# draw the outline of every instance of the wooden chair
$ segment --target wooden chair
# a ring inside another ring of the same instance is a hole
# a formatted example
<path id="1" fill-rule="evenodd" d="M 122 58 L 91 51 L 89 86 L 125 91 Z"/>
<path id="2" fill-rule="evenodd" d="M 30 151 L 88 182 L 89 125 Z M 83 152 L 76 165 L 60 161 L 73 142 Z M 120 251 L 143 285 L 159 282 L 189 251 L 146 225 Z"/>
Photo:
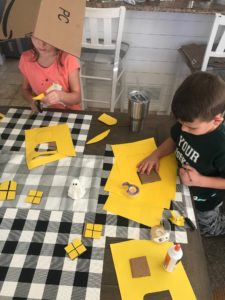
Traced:
<path id="1" fill-rule="evenodd" d="M 182 46 L 179 50 L 181 54 L 185 57 L 187 64 L 192 72 L 199 71 L 214 70 L 216 69 L 221 70 L 225 70 L 225 15 L 219 14 L 215 14 L 215 17 L 211 31 L 207 45 L 205 44 L 190 44 Z"/>
<path id="2" fill-rule="evenodd" d="M 125 87 L 124 76 L 125 75 L 124 62 L 129 46 L 126 42 L 122 42 L 122 38 L 126 11 L 125 7 L 121 6 L 116 8 L 86 8 L 85 17 L 85 25 L 81 56 L 81 73 L 80 71 L 81 83 L 82 101 L 84 109 L 87 103 L 95 102 L 107 104 L 111 112 L 113 112 L 118 101 L 121 100 L 120 105 L 122 111 L 123 105 L 122 96 L 124 96 Z M 90 93 L 88 90 L 92 83 L 97 84 L 98 80 L 100 83 L 100 87 L 105 87 L 109 81 L 110 83 L 110 92 L 107 92 L 108 100 L 102 100 L 92 97 L 88 97 Z"/>
<path id="3" fill-rule="evenodd" d="M 184 59 L 186 64 L 189 68 L 192 73 L 198 71 L 206 71 L 216 73 L 225 79 L 225 15 L 219 14 L 215 14 L 215 16 L 207 44 L 198 44 L 192 43 L 185 45 L 181 46 L 178 50 L 181 55 Z M 173 95 L 180 84 L 183 76 L 182 77 L 180 67 L 176 75 L 176 78 L 173 89 Z M 170 112 L 170 104 L 169 106 L 168 115 Z"/>

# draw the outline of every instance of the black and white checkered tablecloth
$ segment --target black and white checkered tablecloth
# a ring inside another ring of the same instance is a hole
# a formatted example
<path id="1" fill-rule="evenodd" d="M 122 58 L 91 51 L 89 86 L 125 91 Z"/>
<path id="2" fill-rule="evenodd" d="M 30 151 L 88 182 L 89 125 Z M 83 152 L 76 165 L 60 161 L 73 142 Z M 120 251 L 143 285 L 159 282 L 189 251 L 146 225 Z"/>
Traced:
<path id="1" fill-rule="evenodd" d="M 98 200 L 97 212 L 101 215 L 101 218 L 103 218 L 103 214 L 105 214 L 104 219 L 104 223 L 111 226 L 112 230 L 116 231 L 115 236 L 121 237 L 128 238 L 129 233 L 133 231 L 134 229 L 137 233 L 135 238 L 144 239 L 149 239 L 149 228 L 144 225 L 135 222 L 124 218 L 120 216 L 117 216 L 103 210 L 103 207 L 108 197 L 108 192 L 104 191 L 104 187 L 106 183 L 108 177 L 113 165 L 114 158 L 112 148 L 110 145 L 106 145 L 106 148 L 104 156 L 103 169 L 102 173 L 101 182 L 100 194 Z M 194 223 L 196 226 L 196 222 L 190 194 L 189 189 L 181 184 L 179 179 L 177 176 L 176 189 L 176 194 L 175 199 L 170 199 L 177 201 L 182 204 L 188 216 Z M 171 223 L 170 241 L 178 243 L 187 243 L 187 227 L 179 227 Z M 171 201 L 171 209 L 177 209 L 173 205 Z M 113 236 L 112 234 L 108 236 Z"/>
<path id="2" fill-rule="evenodd" d="M 0 182 L 13 180 L 17 182 L 16 200 L 0 201 L 0 206 L 8 207 L 29 208 L 54 210 L 85 211 L 95 212 L 96 210 L 99 192 L 103 161 L 103 157 L 99 156 L 77 154 L 77 157 L 67 157 L 59 160 L 36 168 L 31 170 L 27 168 L 25 156 L 23 153 L 17 153 L 15 152 L 10 154 L 2 153 L 0 155 Z M 74 178 L 78 178 L 82 186 L 85 187 L 85 193 L 82 199 L 76 200 L 71 199 L 68 195 L 69 186 Z M 37 190 L 43 192 L 41 203 L 37 205 L 24 202 L 30 190 Z"/>
<path id="3" fill-rule="evenodd" d="M 101 279 L 102 275 L 105 244 L 105 238 L 96 239 L 84 238 L 82 236 L 83 226 L 85 218 L 85 213 L 76 213 L 65 211 L 55 211 L 9 208 L 0 208 L 0 299 L 48 299 L 69 300 L 73 299 L 86 300 L 100 300 L 100 295 Z M 64 249 L 65 246 L 75 239 L 80 239 L 88 250 L 73 261 L 69 259 Z"/>
<path id="4" fill-rule="evenodd" d="M 24 143 L 25 135 L 24 130 L 39 127 L 43 127 L 50 126 L 58 124 L 67 123 L 70 129 L 73 143 L 76 148 L 76 153 L 83 153 L 92 117 L 91 115 L 70 113 L 62 112 L 54 112 L 44 111 L 41 113 L 35 114 L 31 116 L 31 111 L 27 109 L 21 109 L 11 108 L 3 119 L 0 123 L 0 132 L 1 136 L 0 145 L 0 150 L 9 151 L 16 151 L 25 150 L 25 141 Z"/>

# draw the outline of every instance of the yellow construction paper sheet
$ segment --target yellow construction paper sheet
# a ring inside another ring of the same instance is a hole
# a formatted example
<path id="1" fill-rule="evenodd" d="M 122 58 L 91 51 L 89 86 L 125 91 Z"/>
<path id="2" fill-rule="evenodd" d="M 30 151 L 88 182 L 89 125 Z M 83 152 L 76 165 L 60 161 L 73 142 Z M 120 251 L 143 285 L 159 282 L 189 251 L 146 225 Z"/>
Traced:
<path id="1" fill-rule="evenodd" d="M 98 142 L 108 136 L 108 135 L 110 131 L 110 129 L 109 129 L 105 131 L 96 136 L 88 141 L 86 144 L 92 144 Z"/>
<path id="2" fill-rule="evenodd" d="M 104 189 L 109 192 L 109 196 L 104 208 L 106 210 L 112 213 L 117 214 L 148 226 L 153 226 L 158 224 L 164 208 L 169 208 L 171 200 L 175 198 L 176 184 L 176 162 L 173 154 L 170 155 L 161 159 L 159 173 L 161 181 L 151 183 L 142 185 L 137 174 L 137 164 L 154 150 L 157 149 L 153 138 L 133 143 L 112 146 L 115 157 L 115 161 Z M 123 182 L 128 182 L 139 187 L 140 191 L 137 195 L 133 196 L 128 195 L 122 185 Z"/>
<path id="3" fill-rule="evenodd" d="M 110 194 L 104 207 L 105 210 L 110 211 L 110 212 L 132 220 L 150 227 L 154 226 L 159 224 L 163 213 L 163 208 L 157 207 L 153 207 L 149 208 L 149 205 L 144 202 L 146 201 L 136 201 L 135 195 L 134 197 L 129 196 L 125 197 L 118 196 L 117 194 L 111 193 Z"/>
<path id="4" fill-rule="evenodd" d="M 69 128 L 67 124 L 56 125 L 47 127 L 37 128 L 26 130 L 25 131 L 26 158 L 28 169 L 32 169 L 39 166 L 55 161 L 68 156 L 75 156 L 76 154 L 74 146 L 72 141 L 71 134 Z M 53 141 L 56 145 L 56 150 L 52 151 L 36 151 L 35 148 L 39 145 L 46 143 L 52 143 Z"/>
<path id="5" fill-rule="evenodd" d="M 131 241 L 123 242 L 110 245 L 120 291 L 122 300 L 143 300 L 145 294 L 168 290 L 169 290 L 173 300 L 179 300 L 184 299 L 193 300 L 197 299 L 192 289 L 191 285 L 181 262 L 178 263 L 174 271 L 171 273 L 166 272 L 163 268 L 162 263 L 167 252 L 172 243 L 166 243 L 160 244 L 144 240 L 133 240 Z M 140 257 L 142 256 L 146 256 L 150 270 L 151 275 L 138 278 L 133 278 L 131 272 L 129 260 L 136 257 Z"/>

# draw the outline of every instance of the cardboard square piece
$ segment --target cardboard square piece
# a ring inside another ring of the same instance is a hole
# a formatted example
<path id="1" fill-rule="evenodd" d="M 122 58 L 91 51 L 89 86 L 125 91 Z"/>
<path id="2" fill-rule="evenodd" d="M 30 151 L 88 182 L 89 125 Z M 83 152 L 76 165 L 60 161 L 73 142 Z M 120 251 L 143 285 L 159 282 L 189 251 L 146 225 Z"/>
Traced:
<path id="1" fill-rule="evenodd" d="M 147 276 L 151 276 L 150 271 L 146 256 L 143 256 L 139 257 L 130 259 L 130 264 L 132 276 L 134 278 Z"/>
<path id="2" fill-rule="evenodd" d="M 137 173 L 140 180 L 142 184 L 150 183 L 158 181 L 162 180 L 161 179 L 159 175 L 155 170 L 151 170 L 150 174 L 149 175 L 146 173 L 142 174 L 138 172 Z"/>
<path id="3" fill-rule="evenodd" d="M 163 299 L 168 300 L 173 300 L 172 298 L 169 290 L 165 290 L 167 291 L 163 291 L 151 293 L 145 295 L 143 300 L 159 300 Z"/>

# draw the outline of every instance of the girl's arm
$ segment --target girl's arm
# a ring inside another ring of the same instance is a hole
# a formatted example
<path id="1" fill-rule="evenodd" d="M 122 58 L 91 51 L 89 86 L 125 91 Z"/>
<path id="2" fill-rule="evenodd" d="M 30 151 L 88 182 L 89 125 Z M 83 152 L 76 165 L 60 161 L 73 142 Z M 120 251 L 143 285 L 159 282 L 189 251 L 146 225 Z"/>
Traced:
<path id="1" fill-rule="evenodd" d="M 34 96 L 32 92 L 32 90 L 29 84 L 29 83 L 25 77 L 23 75 L 22 91 L 22 93 L 26 101 L 29 105 L 31 107 L 32 111 L 36 112 L 38 111 L 36 106 L 34 100 L 32 99 Z"/>
<path id="2" fill-rule="evenodd" d="M 69 78 L 69 82 L 70 92 L 58 91 L 52 91 L 45 96 L 46 97 L 41 100 L 48 105 L 51 105 L 56 104 L 60 102 L 64 103 L 66 105 L 70 105 L 79 104 L 81 101 L 81 90 L 80 83 L 79 70 L 77 69 L 70 73 Z"/>

